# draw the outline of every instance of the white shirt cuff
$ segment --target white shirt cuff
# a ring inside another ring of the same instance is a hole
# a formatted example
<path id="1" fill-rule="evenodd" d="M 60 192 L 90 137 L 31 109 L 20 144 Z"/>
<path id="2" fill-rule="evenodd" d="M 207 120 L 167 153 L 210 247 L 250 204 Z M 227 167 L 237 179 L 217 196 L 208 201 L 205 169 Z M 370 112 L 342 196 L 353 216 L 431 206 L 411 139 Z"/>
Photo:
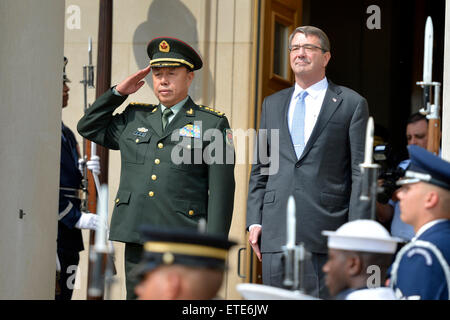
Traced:
<path id="1" fill-rule="evenodd" d="M 253 224 L 251 225 L 250 225 L 248 229 L 249 231 L 250 232 L 253 227 L 262 227 L 262 225 L 258 224 Z"/>
<path id="2" fill-rule="evenodd" d="M 122 96 L 117 90 L 115 86 L 112 88 L 112 90 L 114 95 L 121 96 Z"/>

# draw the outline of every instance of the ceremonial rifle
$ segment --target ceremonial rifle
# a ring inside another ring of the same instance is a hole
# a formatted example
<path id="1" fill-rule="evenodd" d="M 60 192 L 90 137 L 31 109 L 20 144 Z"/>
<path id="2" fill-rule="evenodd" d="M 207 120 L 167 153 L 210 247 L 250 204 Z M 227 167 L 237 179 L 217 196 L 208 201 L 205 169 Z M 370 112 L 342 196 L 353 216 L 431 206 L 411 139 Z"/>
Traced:
<path id="1" fill-rule="evenodd" d="M 377 193 L 381 190 L 379 190 L 377 182 L 380 165 L 373 162 L 373 153 L 374 131 L 374 122 L 372 117 L 369 117 L 366 128 L 365 147 L 365 153 L 364 162 L 359 165 L 361 170 L 362 182 L 362 187 L 360 197 L 360 201 L 366 202 L 370 202 L 370 216 L 372 220 L 376 220 L 376 207 Z"/>
<path id="2" fill-rule="evenodd" d="M 97 74 L 96 99 L 110 88 L 111 76 L 112 40 L 112 14 L 113 0 L 100 0 L 98 38 L 97 63 Z M 103 291 L 93 290 L 88 289 L 94 287 L 104 279 L 105 274 L 114 270 L 113 255 L 102 252 L 102 259 L 94 259 L 100 252 L 97 251 L 95 245 L 96 236 L 94 231 L 90 231 L 90 261 L 88 271 L 88 286 L 87 299 L 92 300 L 101 300 L 105 296 Z M 100 158 L 101 173 L 99 177 L 99 184 L 107 184 L 108 170 L 108 157 L 109 159 L 108 149 L 100 146 L 96 146 L 95 151 Z M 94 184 L 90 183 L 88 191 L 94 193 L 96 188 Z M 98 272 L 93 270 L 99 270 L 98 266 L 101 260 L 101 276 L 98 278 Z M 97 210 L 95 204 L 91 203 L 93 210 Z M 86 147 L 94 146 L 96 144 L 91 144 Z M 112 246 L 109 242 L 110 248 L 108 249 L 112 250 Z"/>
<path id="3" fill-rule="evenodd" d="M 285 246 L 282 246 L 283 253 L 284 271 L 283 286 L 290 290 L 301 293 L 305 292 L 303 285 L 304 285 L 304 272 L 305 260 L 310 257 L 310 253 L 305 250 L 304 243 L 296 244 L 296 207 L 294 197 L 291 195 L 288 200 L 286 216 L 286 221 L 287 241 Z"/>
<path id="4" fill-rule="evenodd" d="M 83 176 L 82 183 L 82 187 L 83 195 L 81 203 L 81 212 L 90 212 L 89 207 L 89 200 L 96 202 L 95 194 L 89 198 L 89 182 L 88 173 L 87 169 L 86 164 L 88 157 L 87 139 L 83 139 L 82 149 L 83 158 L 81 163 Z M 92 39 L 93 38 L 89 37 L 88 44 L 88 51 L 89 61 L 88 65 L 83 66 L 83 80 L 79 82 L 82 83 L 84 88 L 84 114 L 86 113 L 87 109 L 90 105 L 87 101 L 87 88 L 94 88 L 94 67 L 92 64 Z"/>
<path id="5" fill-rule="evenodd" d="M 436 155 L 439 155 L 441 135 L 440 102 L 440 94 L 441 82 L 432 82 L 433 42 L 433 25 L 431 17 L 428 16 L 425 27 L 424 50 L 423 77 L 423 81 L 416 83 L 423 88 L 423 108 L 420 109 L 420 113 L 426 116 L 428 120 L 428 137 L 427 150 Z"/>

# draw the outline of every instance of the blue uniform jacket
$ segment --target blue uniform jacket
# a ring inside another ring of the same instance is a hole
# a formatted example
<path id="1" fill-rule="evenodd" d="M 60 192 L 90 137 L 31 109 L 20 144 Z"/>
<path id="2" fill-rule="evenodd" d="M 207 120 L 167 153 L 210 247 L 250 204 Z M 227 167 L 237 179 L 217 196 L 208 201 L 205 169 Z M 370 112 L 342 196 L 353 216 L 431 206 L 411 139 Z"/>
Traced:
<path id="1" fill-rule="evenodd" d="M 72 131 L 63 124 L 62 125 L 61 148 L 60 173 L 59 211 L 58 214 L 58 236 L 57 243 L 58 250 L 77 252 L 84 250 L 81 231 L 74 227 L 81 215 L 80 206 L 81 202 L 78 195 L 78 191 L 81 186 L 82 176 L 78 168 L 78 153 L 76 148 L 77 144 L 75 137 Z"/>
<path id="2" fill-rule="evenodd" d="M 398 298 L 409 299 L 436 300 L 445 300 L 449 299 L 449 288 L 450 272 L 449 268 L 450 258 L 450 219 L 436 224 L 429 228 L 409 245 L 405 246 L 405 250 L 400 251 L 399 255 L 403 252 L 405 253 L 397 258 L 399 259 L 398 271 L 396 273 L 397 280 L 392 284 Z M 430 243 L 439 249 L 440 254 L 432 251 L 427 243 Z M 444 261 L 444 267 L 436 255 L 441 255 Z M 420 241 L 427 242 L 423 246 Z M 395 270 L 395 262 L 393 268 Z"/>

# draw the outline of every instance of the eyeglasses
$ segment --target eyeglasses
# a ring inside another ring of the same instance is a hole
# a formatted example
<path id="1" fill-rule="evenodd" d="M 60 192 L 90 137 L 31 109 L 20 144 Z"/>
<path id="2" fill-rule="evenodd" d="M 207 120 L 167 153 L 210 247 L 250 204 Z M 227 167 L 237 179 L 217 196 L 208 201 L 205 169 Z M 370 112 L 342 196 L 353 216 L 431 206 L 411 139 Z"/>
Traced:
<path id="1" fill-rule="evenodd" d="M 318 49 L 322 51 L 324 53 L 327 51 L 318 46 L 311 44 L 305 44 L 303 45 L 297 45 L 289 46 L 289 50 L 292 52 L 299 52 L 302 48 L 304 49 L 306 53 L 310 53 Z"/>

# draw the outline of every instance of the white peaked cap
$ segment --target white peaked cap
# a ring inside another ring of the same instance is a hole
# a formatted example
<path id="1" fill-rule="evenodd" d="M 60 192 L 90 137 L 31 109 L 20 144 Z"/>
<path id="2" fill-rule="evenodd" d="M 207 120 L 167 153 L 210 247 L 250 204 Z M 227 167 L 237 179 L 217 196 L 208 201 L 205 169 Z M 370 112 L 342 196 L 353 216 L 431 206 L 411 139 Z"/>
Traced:
<path id="1" fill-rule="evenodd" d="M 378 222 L 371 220 L 360 219 L 345 223 L 335 231 L 322 231 L 323 235 L 328 236 L 328 248 L 352 251 L 383 253 L 395 253 L 397 247 L 397 243 L 402 241 L 401 239 L 390 236 L 389 232 Z"/>

